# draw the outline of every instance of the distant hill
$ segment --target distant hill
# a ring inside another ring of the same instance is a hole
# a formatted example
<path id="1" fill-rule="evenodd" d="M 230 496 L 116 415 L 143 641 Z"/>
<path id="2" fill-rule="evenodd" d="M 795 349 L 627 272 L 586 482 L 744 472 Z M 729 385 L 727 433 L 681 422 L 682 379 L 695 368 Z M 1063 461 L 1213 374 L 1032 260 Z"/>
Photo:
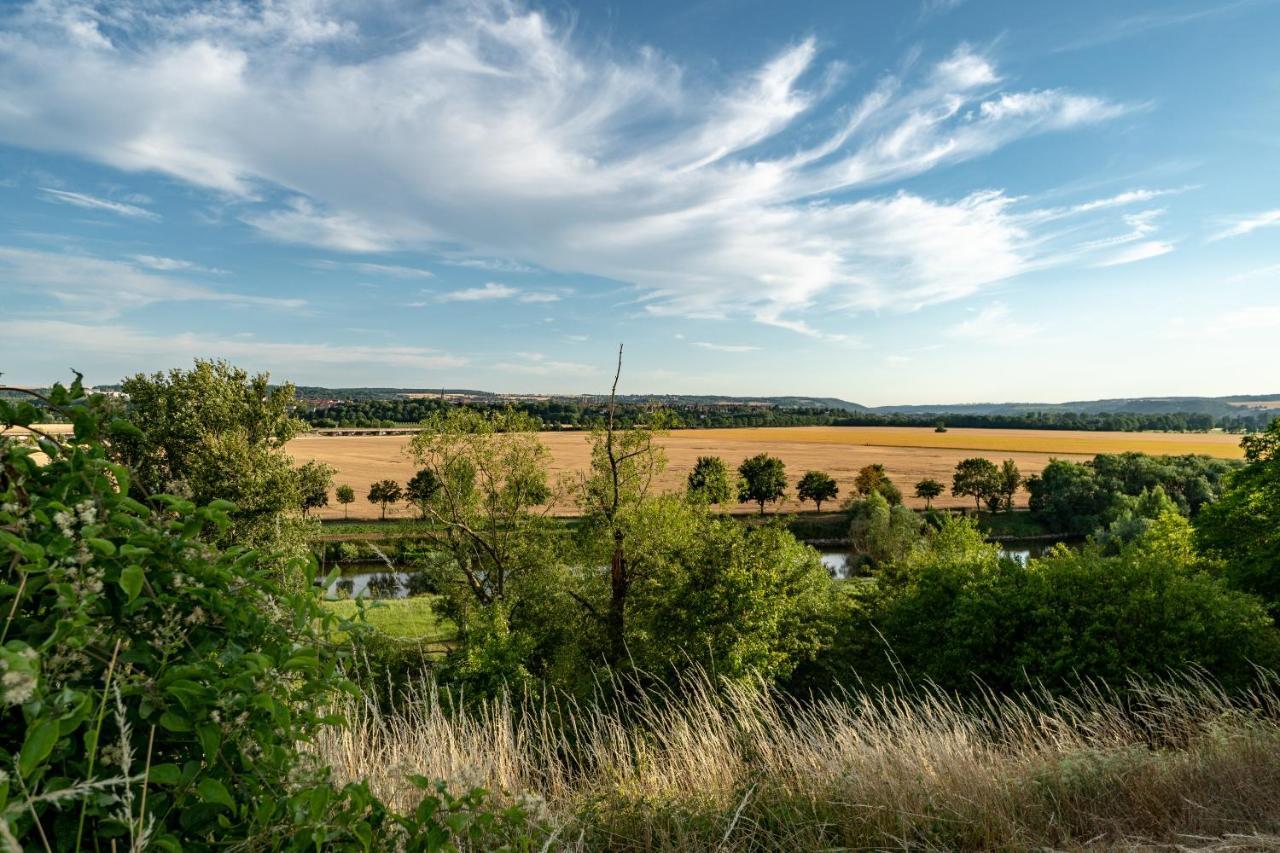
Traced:
<path id="1" fill-rule="evenodd" d="M 1171 414 L 1175 413 L 1204 414 L 1221 417 L 1243 414 L 1250 410 L 1273 408 L 1275 403 L 1280 403 L 1280 395 L 1255 395 L 1247 397 L 1176 397 L 1118 398 L 1057 403 L 1020 403 L 933 404 L 873 407 L 872 411 L 887 414 L 948 414 L 1017 415 L 1035 412 L 1050 412 L 1088 414 L 1114 413 L 1153 414 Z"/>

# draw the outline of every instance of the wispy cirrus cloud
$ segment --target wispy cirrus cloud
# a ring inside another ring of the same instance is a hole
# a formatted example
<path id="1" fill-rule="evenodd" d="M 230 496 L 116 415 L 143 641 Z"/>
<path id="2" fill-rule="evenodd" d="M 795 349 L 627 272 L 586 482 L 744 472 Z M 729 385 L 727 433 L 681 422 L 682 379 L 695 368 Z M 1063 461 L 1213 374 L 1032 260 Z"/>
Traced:
<path id="1" fill-rule="evenodd" d="M 157 221 L 161 219 L 160 215 L 137 205 L 105 199 L 86 194 L 41 186 L 40 191 L 47 200 L 92 210 L 108 212 L 129 218 Z"/>
<path id="2" fill-rule="evenodd" d="M 84 254 L 50 252 L 21 248 L 0 246 L 0 277 L 10 286 L 48 296 L 63 304 L 93 311 L 104 317 L 114 316 L 124 309 L 164 302 L 203 301 L 262 306 L 285 309 L 297 309 L 307 305 L 303 299 L 270 297 L 217 290 L 175 275 L 156 271 L 156 267 L 133 261 L 103 258 Z"/>
<path id="3" fill-rule="evenodd" d="M 192 272 L 219 275 L 229 274 L 227 270 L 211 267 L 207 267 L 190 261 L 161 256 L 142 254 L 131 255 L 132 260 L 138 264 L 149 269 L 165 272 Z"/>
<path id="4" fill-rule="evenodd" d="M 1008 345 L 1023 341 L 1039 333 L 1042 329 L 1039 325 L 1018 321 L 1012 315 L 1008 306 L 1000 302 L 994 302 L 984 308 L 976 312 L 974 316 L 952 326 L 946 330 L 947 336 L 955 339 L 994 345 Z"/>
<path id="5" fill-rule="evenodd" d="M 743 353 L 757 351 L 761 349 L 759 346 L 747 345 L 721 344 L 712 342 L 699 341 L 692 342 L 692 346 L 707 350 L 728 353 Z"/>
<path id="6" fill-rule="evenodd" d="M 434 278 L 434 272 L 422 268 L 391 264 L 349 261 L 337 261 L 325 259 L 310 261 L 309 266 L 319 269 L 332 270 L 349 270 L 370 275 L 407 279 L 424 278 Z"/>
<path id="7" fill-rule="evenodd" d="M 1280 226 L 1280 208 L 1256 214 L 1235 218 L 1230 224 L 1211 235 L 1208 239 L 1212 242 L 1247 235 L 1259 229 Z"/>
<path id="8" fill-rule="evenodd" d="M 551 359 L 539 352 L 521 352 L 515 354 L 515 358 L 497 363 L 493 367 L 501 371 L 540 376 L 557 375 L 576 375 L 587 376 L 602 373 L 596 366 L 574 362 Z"/>
<path id="9" fill-rule="evenodd" d="M 476 302 L 512 299 L 524 303 L 547 303 L 559 301 L 561 297 L 555 293 L 535 291 L 526 291 L 497 282 L 488 282 L 481 286 L 438 293 L 436 299 L 441 302 Z"/>
<path id="10" fill-rule="evenodd" d="M 353 253 L 449 247 L 531 268 L 587 274 L 640 287 L 649 314 L 742 316 L 806 334 L 838 338 L 815 319 L 819 310 L 914 309 L 973 294 L 1036 265 L 1044 248 L 1036 217 L 998 189 L 941 199 L 892 188 L 893 182 L 990 153 L 1016 140 L 1102 124 L 1132 109 L 1107 98 L 1058 88 L 1027 89 L 1005 79 L 992 59 L 967 46 L 856 91 L 810 37 L 793 43 L 741 76 L 715 88 L 690 82 L 685 70 L 653 49 L 625 52 L 579 46 L 570 29 L 516 2 L 453 3 L 414 13 L 414 26 L 395 42 L 366 33 L 341 5 L 307 2 L 176 7 L 139 2 L 98 5 L 62 0 L 55 8 L 33 3 L 11 18 L 0 62 L 0 86 L 11 108 L 0 113 L 0 141 L 75 154 L 124 170 L 159 172 L 230 198 L 240 219 L 275 239 Z M 843 118 L 834 127 L 813 119 L 820 106 Z M 405 11 L 393 0 L 386 14 Z"/>
<path id="11" fill-rule="evenodd" d="M 114 369 L 118 375 L 135 370 L 148 370 L 158 363 L 179 364 L 197 358 L 232 358 L 252 368 L 286 372 L 298 365 L 332 369 L 357 364 L 428 370 L 460 367 L 468 363 L 468 359 L 428 348 L 409 346 L 367 346 L 321 343 L 269 341 L 249 336 L 220 336 L 180 332 L 157 334 L 126 325 L 72 322 L 61 320 L 7 320 L 0 320 L 0 333 L 9 340 L 29 342 L 33 345 L 62 347 L 79 352 L 94 352 L 96 358 L 110 363 L 110 367 L 93 366 L 98 373 Z"/>

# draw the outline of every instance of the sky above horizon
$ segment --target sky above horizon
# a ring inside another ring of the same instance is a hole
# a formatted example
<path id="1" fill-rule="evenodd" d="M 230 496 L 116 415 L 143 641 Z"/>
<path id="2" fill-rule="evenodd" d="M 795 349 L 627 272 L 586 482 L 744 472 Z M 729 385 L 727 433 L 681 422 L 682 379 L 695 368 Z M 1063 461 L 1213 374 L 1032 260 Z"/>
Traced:
<path id="1" fill-rule="evenodd" d="M 869 405 L 1280 392 L 1280 1 L 1032 3 L 973 0 L 579 3 L 282 0 L 273 3 L 39 0 L 0 4 L 0 369 L 5 383 L 44 384 L 81 369 L 94 385 L 215 356 L 301 384 L 577 393 L 607 390 L 619 341 L 626 345 L 622 392 L 837 396 Z"/>

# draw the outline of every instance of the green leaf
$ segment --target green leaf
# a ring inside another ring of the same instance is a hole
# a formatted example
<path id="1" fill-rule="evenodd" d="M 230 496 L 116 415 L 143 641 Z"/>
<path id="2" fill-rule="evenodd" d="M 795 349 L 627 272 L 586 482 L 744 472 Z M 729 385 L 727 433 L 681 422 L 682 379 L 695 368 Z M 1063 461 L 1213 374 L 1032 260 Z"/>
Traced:
<path id="1" fill-rule="evenodd" d="M 149 782 L 161 785 L 171 786 L 179 784 L 181 780 L 181 772 L 179 767 L 173 763 L 154 764 L 150 769 L 148 777 Z"/>
<path id="2" fill-rule="evenodd" d="M 206 802 L 224 806 L 231 811 L 235 811 L 235 802 L 228 790 L 220 781 L 212 778 L 205 778 L 197 785 L 197 790 L 201 798 Z"/>
<path id="3" fill-rule="evenodd" d="M 121 587 L 127 595 L 129 601 L 134 600 L 140 593 L 143 586 L 144 576 L 142 568 L 137 565 L 132 565 L 127 567 L 122 571 L 119 579 L 119 583 Z"/>
<path id="4" fill-rule="evenodd" d="M 48 757 L 57 741 L 59 734 L 59 724 L 57 720 L 41 719 L 32 725 L 28 731 L 19 755 L 19 771 L 24 778 L 29 777 L 36 767 Z"/>

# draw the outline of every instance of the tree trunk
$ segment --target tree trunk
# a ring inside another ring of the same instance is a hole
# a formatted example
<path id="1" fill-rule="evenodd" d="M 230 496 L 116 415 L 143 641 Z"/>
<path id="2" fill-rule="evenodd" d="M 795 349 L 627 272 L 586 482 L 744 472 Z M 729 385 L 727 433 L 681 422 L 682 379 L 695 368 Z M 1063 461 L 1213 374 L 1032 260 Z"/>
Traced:
<path id="1" fill-rule="evenodd" d="M 611 592 L 609 609 L 606 620 L 606 627 L 610 665 L 615 667 L 625 658 L 625 606 L 629 583 L 627 576 L 625 556 L 622 545 L 622 532 L 618 530 L 615 534 L 615 546 L 611 562 Z"/>

